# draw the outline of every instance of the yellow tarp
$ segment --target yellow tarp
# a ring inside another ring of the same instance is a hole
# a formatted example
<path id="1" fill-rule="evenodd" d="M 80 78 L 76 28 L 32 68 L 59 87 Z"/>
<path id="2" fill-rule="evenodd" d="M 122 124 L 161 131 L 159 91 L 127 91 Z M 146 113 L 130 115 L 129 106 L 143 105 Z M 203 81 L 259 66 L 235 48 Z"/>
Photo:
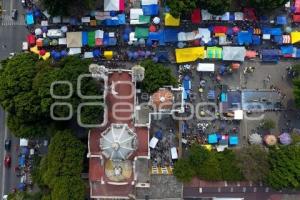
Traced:
<path id="1" fill-rule="evenodd" d="M 212 145 L 202 145 L 203 147 L 210 151 L 212 150 Z"/>
<path id="2" fill-rule="evenodd" d="M 291 43 L 294 44 L 300 42 L 300 32 L 291 32 Z"/>
<path id="3" fill-rule="evenodd" d="M 176 61 L 177 63 L 192 62 L 197 60 L 198 59 L 204 59 L 205 57 L 205 51 L 204 47 L 192 47 L 190 48 L 176 49 L 175 51 L 176 57 Z"/>
<path id="4" fill-rule="evenodd" d="M 113 51 L 104 51 L 104 57 L 107 59 L 112 59 L 113 55 Z"/>
<path id="5" fill-rule="evenodd" d="M 37 46 L 33 46 L 35 47 L 31 47 L 30 50 L 32 52 L 39 55 L 39 51 Z"/>
<path id="6" fill-rule="evenodd" d="M 216 38 L 217 37 L 226 36 L 224 33 L 215 33 Z"/>
<path id="7" fill-rule="evenodd" d="M 174 18 L 171 14 L 167 13 L 166 12 L 165 19 L 165 26 L 179 26 L 180 24 L 180 18 Z"/>
<path id="8" fill-rule="evenodd" d="M 44 60 L 48 60 L 50 57 L 50 52 L 46 52 L 46 54 L 42 56 L 39 56 Z"/>

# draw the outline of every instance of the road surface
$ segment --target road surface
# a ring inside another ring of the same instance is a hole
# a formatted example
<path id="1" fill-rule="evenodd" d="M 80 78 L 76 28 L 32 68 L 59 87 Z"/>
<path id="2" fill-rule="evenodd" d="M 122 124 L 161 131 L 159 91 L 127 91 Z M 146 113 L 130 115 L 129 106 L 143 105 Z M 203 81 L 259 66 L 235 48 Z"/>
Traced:
<path id="1" fill-rule="evenodd" d="M 24 14 L 25 12 L 22 7 L 21 0 L 2 0 L 2 7 L 4 11 L 1 19 L 0 20 L 0 60 L 4 59 L 8 57 L 9 53 L 13 52 L 17 52 L 21 51 L 22 45 L 22 41 L 24 41 L 27 33 L 27 30 L 25 26 Z M 19 139 L 13 137 L 7 128 L 5 122 L 7 118 L 6 114 L 2 108 L 0 108 L 0 196 L 1 200 L 4 194 L 8 194 L 12 189 L 16 187 L 20 180 L 16 175 L 14 171 L 14 167 L 18 165 L 17 159 L 16 146 L 19 145 Z M 6 169 L 3 164 L 4 156 L 9 153 L 12 158 L 11 169 Z M 12 140 L 11 151 L 9 152 L 6 152 L 4 148 L 4 142 L 6 138 L 10 138 Z M 12 20 L 10 15 L 12 9 L 18 9 L 18 20 Z"/>

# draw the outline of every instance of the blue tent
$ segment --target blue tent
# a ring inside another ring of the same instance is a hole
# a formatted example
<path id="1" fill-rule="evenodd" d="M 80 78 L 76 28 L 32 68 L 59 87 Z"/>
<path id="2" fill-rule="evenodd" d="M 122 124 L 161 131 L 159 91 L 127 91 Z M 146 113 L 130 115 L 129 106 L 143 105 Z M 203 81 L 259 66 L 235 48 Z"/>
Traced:
<path id="1" fill-rule="evenodd" d="M 238 44 L 241 45 L 248 45 L 252 43 L 252 34 L 250 32 L 246 31 L 241 31 L 243 32 L 239 32 L 237 37 L 238 41 Z"/>
<path id="2" fill-rule="evenodd" d="M 283 39 L 282 35 L 278 35 L 280 36 L 274 36 L 274 40 L 273 41 L 278 44 L 279 44 L 279 45 L 283 43 Z"/>
<path id="3" fill-rule="evenodd" d="M 286 16 L 282 15 L 283 16 L 277 16 L 276 20 L 276 24 L 279 25 L 286 25 L 287 24 L 287 20 Z"/>
<path id="4" fill-rule="evenodd" d="M 18 160 L 18 163 L 20 167 L 24 167 L 25 165 L 25 155 L 21 155 Z"/>
<path id="5" fill-rule="evenodd" d="M 155 137 L 160 140 L 164 137 L 163 136 L 162 130 L 159 130 L 155 132 Z"/>
<path id="6" fill-rule="evenodd" d="M 105 19 L 104 24 L 108 26 L 118 26 L 119 24 L 119 20 L 117 19 Z"/>
<path id="7" fill-rule="evenodd" d="M 82 45 L 84 46 L 88 45 L 88 32 L 82 32 Z"/>
<path id="8" fill-rule="evenodd" d="M 261 53 L 262 61 L 267 62 L 277 62 L 279 59 L 280 54 L 279 50 L 275 49 L 265 49 L 261 51 Z"/>
<path id="9" fill-rule="evenodd" d="M 211 144 L 216 144 L 218 141 L 217 134 L 213 133 L 215 134 L 209 134 L 208 137 L 208 143 Z"/>
<path id="10" fill-rule="evenodd" d="M 29 25 L 33 25 L 34 23 L 34 17 L 32 12 L 28 12 L 27 14 L 26 12 L 26 24 Z"/>
<path id="11" fill-rule="evenodd" d="M 281 53 L 284 55 L 292 55 L 293 53 L 293 46 L 291 45 L 287 46 L 281 46 Z"/>
<path id="12" fill-rule="evenodd" d="M 159 59 L 156 61 L 161 62 L 168 62 L 169 60 L 169 56 L 167 51 L 160 51 L 156 53 L 156 57 Z"/>
<path id="13" fill-rule="evenodd" d="M 190 77 L 186 75 L 184 78 L 183 82 L 183 86 L 185 90 L 190 90 L 191 88 L 191 84 Z"/>
<path id="14" fill-rule="evenodd" d="M 265 34 L 269 34 L 273 36 L 275 36 L 282 35 L 282 31 L 281 28 L 277 28 L 263 27 L 262 29 L 262 33 Z"/>
<path id="15" fill-rule="evenodd" d="M 222 98 L 220 98 L 221 102 L 227 102 L 228 101 L 227 94 L 222 92 L 220 97 Z"/>
<path id="16" fill-rule="evenodd" d="M 29 149 L 26 147 L 21 147 L 21 154 L 26 155 L 30 154 L 29 153 Z"/>
<path id="17" fill-rule="evenodd" d="M 252 35 L 252 44 L 255 45 L 260 45 L 261 43 L 261 37 L 257 35 Z"/>
<path id="18" fill-rule="evenodd" d="M 180 32 L 179 29 L 175 29 L 167 28 L 169 29 L 165 29 L 163 30 L 164 38 L 165 42 L 177 42 L 178 40 L 178 33 Z"/>
<path id="19" fill-rule="evenodd" d="M 23 191 L 25 190 L 25 183 L 19 183 L 18 186 L 18 190 Z"/>
<path id="20" fill-rule="evenodd" d="M 159 6 L 157 4 L 154 4 L 150 5 L 144 5 L 142 6 L 143 14 L 146 16 L 153 16 L 158 15 L 159 11 Z"/>
<path id="21" fill-rule="evenodd" d="M 229 136 L 229 145 L 237 145 L 239 142 L 238 136 L 232 135 L 233 136 Z"/>
<path id="22" fill-rule="evenodd" d="M 126 23 L 125 14 L 118 14 L 118 21 L 119 25 L 125 25 Z"/>
<path id="23" fill-rule="evenodd" d="M 93 56 L 94 58 L 102 56 L 101 55 L 101 51 L 98 49 L 94 49 L 93 52 Z"/>
<path id="24" fill-rule="evenodd" d="M 295 51 L 295 58 L 300 58 L 300 49 L 298 48 L 296 48 Z"/>
<path id="25" fill-rule="evenodd" d="M 70 25 L 77 25 L 78 23 L 78 22 L 77 18 L 73 17 L 71 17 L 70 20 Z"/>

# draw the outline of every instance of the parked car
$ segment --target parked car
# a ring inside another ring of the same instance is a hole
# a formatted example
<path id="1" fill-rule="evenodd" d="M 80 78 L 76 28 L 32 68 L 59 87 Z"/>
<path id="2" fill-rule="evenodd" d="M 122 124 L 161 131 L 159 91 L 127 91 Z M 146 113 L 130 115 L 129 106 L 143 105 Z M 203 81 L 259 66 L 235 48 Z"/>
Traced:
<path id="1" fill-rule="evenodd" d="M 6 139 L 5 142 L 5 149 L 6 151 L 10 151 L 11 145 L 11 140 L 10 139 Z"/>
<path id="2" fill-rule="evenodd" d="M 6 155 L 4 159 L 4 163 L 5 167 L 9 168 L 11 165 L 11 159 L 10 155 Z"/>
<path id="3" fill-rule="evenodd" d="M 13 9 L 12 8 L 11 17 L 13 20 L 17 20 L 18 14 L 18 13 L 17 9 Z"/>

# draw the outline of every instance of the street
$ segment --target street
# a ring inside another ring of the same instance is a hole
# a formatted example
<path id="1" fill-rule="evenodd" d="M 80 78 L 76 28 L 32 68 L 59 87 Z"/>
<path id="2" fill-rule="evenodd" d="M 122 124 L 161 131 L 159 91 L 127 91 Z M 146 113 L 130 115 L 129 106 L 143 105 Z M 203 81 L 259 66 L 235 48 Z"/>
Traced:
<path id="1" fill-rule="evenodd" d="M 24 9 L 22 8 L 21 1 L 11 0 L 2 0 L 2 7 L 4 11 L 0 23 L 0 60 L 4 59 L 8 57 L 10 53 L 15 52 L 21 51 L 21 47 L 22 43 L 25 39 L 27 31 L 25 26 L 24 15 Z M 13 188 L 16 188 L 19 181 L 14 171 L 14 167 L 18 165 L 18 155 L 16 152 L 16 146 L 19 145 L 19 139 L 16 138 L 11 134 L 6 126 L 5 122 L 7 119 L 4 109 L 0 108 L 0 195 L 0 199 L 4 195 L 12 191 Z M 7 138 L 11 139 L 11 151 L 9 152 L 12 160 L 10 169 L 5 168 L 3 162 L 5 156 L 7 152 L 4 149 L 4 142 Z M 18 20 L 12 20 L 11 18 L 11 9 L 18 9 Z"/>

